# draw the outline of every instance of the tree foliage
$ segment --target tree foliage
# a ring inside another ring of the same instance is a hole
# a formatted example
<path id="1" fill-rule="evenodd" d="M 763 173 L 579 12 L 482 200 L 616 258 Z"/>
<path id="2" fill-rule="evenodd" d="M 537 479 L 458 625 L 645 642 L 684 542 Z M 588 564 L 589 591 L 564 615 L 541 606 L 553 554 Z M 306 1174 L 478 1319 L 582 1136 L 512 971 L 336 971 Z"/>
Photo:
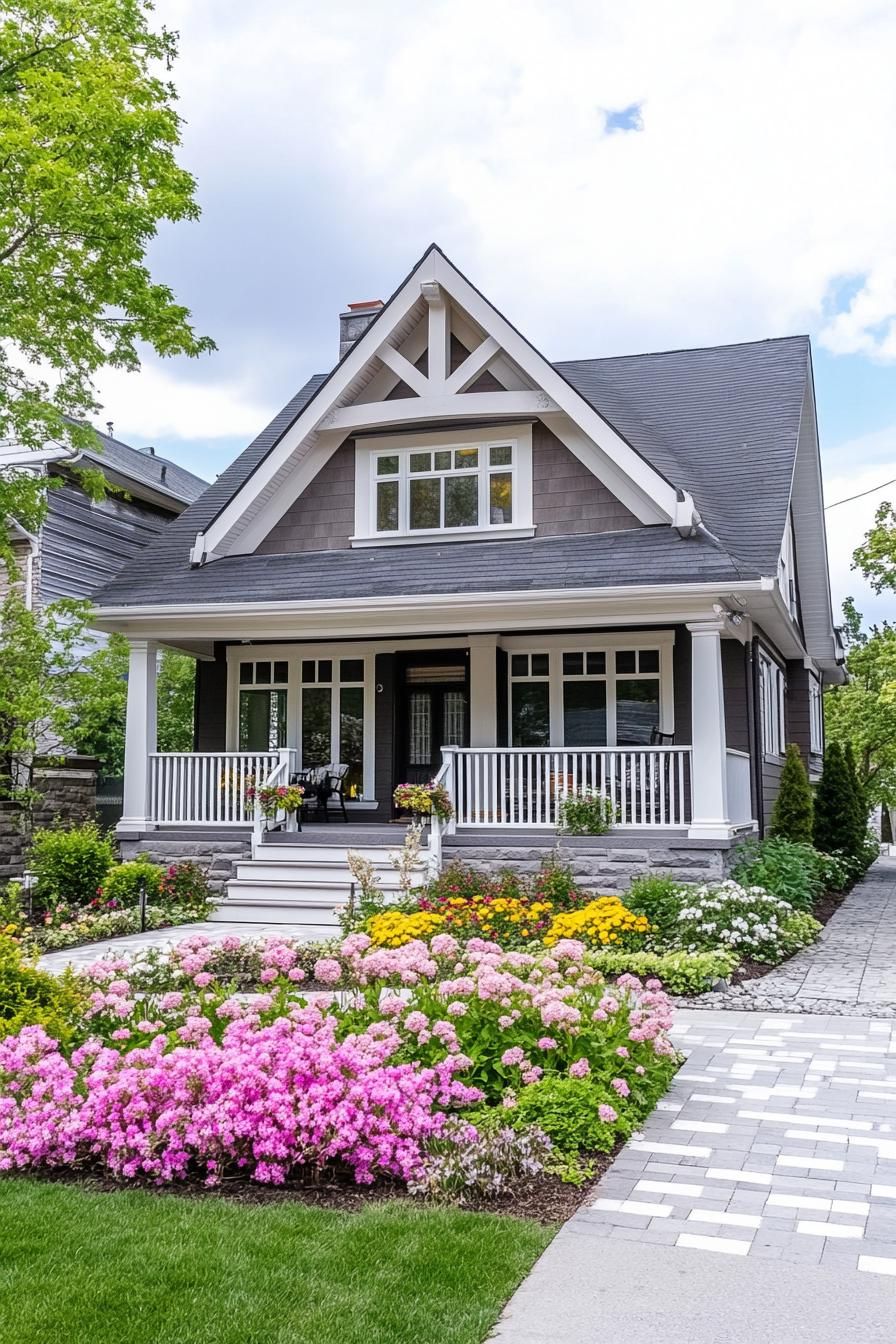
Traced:
<path id="1" fill-rule="evenodd" d="M 825 695 L 825 727 L 828 740 L 850 746 L 854 754 L 858 783 L 868 808 L 881 804 L 892 807 L 896 804 L 896 629 L 888 623 L 863 631 L 854 604 L 848 599 L 844 605 L 845 631 L 848 641 L 846 666 L 851 679 L 847 685 L 829 688 Z"/>
<path id="2" fill-rule="evenodd" d="M 859 569 L 878 594 L 886 588 L 896 589 L 896 510 L 890 502 L 882 502 L 876 512 L 874 525 L 867 533 L 863 542 L 854 552 L 853 567 Z"/>
<path id="3" fill-rule="evenodd" d="M 76 708 L 71 729 L 72 742 L 79 752 L 97 757 L 104 775 L 115 776 L 123 773 L 127 695 L 128 645 L 123 635 L 112 635 L 107 644 L 86 658 L 77 675 Z M 159 659 L 157 708 L 158 728 L 158 750 L 163 751 L 190 751 L 193 746 L 193 716 L 195 661 L 187 656 L 165 649 Z"/>
<path id="4" fill-rule="evenodd" d="M 813 827 L 813 806 L 812 793 L 806 769 L 798 746 L 792 743 L 787 746 L 785 762 L 781 775 L 779 791 L 773 808 L 769 834 L 798 843 L 812 843 Z"/>
<path id="5" fill-rule="evenodd" d="M 144 256 L 160 222 L 198 218 L 194 178 L 175 161 L 181 132 L 174 87 L 166 77 L 176 55 L 176 36 L 164 28 L 152 28 L 150 0 L 4 0 L 0 8 L 0 368 L 0 438 L 34 450 L 51 441 L 82 448 L 97 448 L 97 436 L 84 422 L 97 408 L 93 378 L 104 365 L 136 370 L 142 343 L 162 355 L 197 355 L 214 345 L 193 331 L 188 312 L 165 285 L 153 280 Z M 26 471 L 0 475 L 0 515 L 12 514 L 33 530 L 42 512 L 42 494 Z"/>

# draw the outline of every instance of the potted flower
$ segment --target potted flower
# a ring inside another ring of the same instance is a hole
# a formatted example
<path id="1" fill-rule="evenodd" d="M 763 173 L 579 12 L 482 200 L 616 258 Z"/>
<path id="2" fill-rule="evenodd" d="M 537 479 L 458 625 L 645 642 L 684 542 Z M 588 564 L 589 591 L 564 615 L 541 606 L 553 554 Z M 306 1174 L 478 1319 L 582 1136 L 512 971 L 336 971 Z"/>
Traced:
<path id="1" fill-rule="evenodd" d="M 434 816 L 443 821 L 450 820 L 453 815 L 453 807 L 447 789 L 442 785 L 430 780 L 428 784 L 403 783 L 396 787 L 393 797 L 396 806 L 403 811 L 409 811 L 419 815 Z"/>
<path id="2" fill-rule="evenodd" d="M 251 779 L 247 783 L 246 794 L 247 801 L 252 804 L 258 803 L 259 808 L 268 823 L 275 820 L 281 811 L 288 815 L 296 812 L 301 808 L 304 796 L 304 787 L 298 784 L 280 785 L 259 785 Z"/>

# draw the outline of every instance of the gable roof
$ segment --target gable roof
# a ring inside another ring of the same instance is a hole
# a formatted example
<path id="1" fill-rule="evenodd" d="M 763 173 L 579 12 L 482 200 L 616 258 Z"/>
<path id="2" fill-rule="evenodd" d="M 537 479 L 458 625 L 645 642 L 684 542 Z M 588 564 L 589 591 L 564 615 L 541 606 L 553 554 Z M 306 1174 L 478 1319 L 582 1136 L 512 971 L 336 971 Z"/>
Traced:
<path id="1" fill-rule="evenodd" d="M 80 455 L 81 461 L 85 459 L 126 488 L 131 485 L 132 493 L 140 493 L 142 489 L 182 505 L 192 504 L 207 488 L 208 482 L 171 460 L 154 453 L 138 450 L 93 427 L 102 445 L 102 451 L 83 450 Z"/>

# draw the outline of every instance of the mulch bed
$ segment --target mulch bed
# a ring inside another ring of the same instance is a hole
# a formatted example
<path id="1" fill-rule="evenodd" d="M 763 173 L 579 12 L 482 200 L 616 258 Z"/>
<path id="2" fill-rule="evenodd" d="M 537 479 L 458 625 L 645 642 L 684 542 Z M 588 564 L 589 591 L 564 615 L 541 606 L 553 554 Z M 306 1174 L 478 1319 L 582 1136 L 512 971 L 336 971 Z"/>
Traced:
<path id="1" fill-rule="evenodd" d="M 239 1176 L 222 1180 L 220 1186 L 208 1187 L 199 1179 L 163 1185 L 141 1180 L 119 1181 L 103 1174 L 61 1168 L 43 1170 L 32 1179 L 76 1186 L 89 1193 L 112 1193 L 135 1189 L 165 1197 L 197 1199 L 222 1199 L 248 1205 L 296 1203 L 342 1213 L 358 1213 L 368 1204 L 399 1200 L 421 1207 L 433 1207 L 431 1202 L 411 1195 L 398 1182 L 380 1181 L 369 1187 L 362 1187 L 336 1172 L 322 1175 L 313 1183 L 290 1181 L 282 1186 L 260 1185 Z M 621 1139 L 612 1152 L 589 1155 L 594 1176 L 580 1186 L 562 1182 L 558 1176 L 545 1174 L 522 1181 L 500 1198 L 488 1199 L 473 1197 L 451 1202 L 451 1206 L 469 1211 L 504 1215 L 537 1221 L 543 1225 L 554 1226 L 568 1220 L 592 1194 L 594 1188 L 623 1145 Z M 20 1176 L 28 1174 L 11 1172 L 5 1176 Z"/>

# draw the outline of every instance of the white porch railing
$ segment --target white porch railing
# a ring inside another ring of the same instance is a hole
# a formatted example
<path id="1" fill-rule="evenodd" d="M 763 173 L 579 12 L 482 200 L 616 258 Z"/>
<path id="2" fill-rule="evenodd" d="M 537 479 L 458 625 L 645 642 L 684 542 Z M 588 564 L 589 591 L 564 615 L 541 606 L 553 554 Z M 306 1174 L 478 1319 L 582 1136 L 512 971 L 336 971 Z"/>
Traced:
<path id="1" fill-rule="evenodd" d="M 246 799 L 246 786 L 249 779 L 264 782 L 280 762 L 280 753 L 274 752 L 156 753 L 150 754 L 150 800 L 153 818 L 158 825 L 183 824 L 193 826 L 244 826 L 253 824 L 255 808 Z"/>
<path id="2" fill-rule="evenodd" d="M 586 790 L 600 791 L 613 802 L 620 827 L 679 828 L 687 825 L 690 809 L 690 747 L 647 746 L 635 748 L 600 748 L 573 750 L 564 748 L 450 748 L 445 751 L 446 761 L 453 760 L 453 778 L 449 784 L 459 827 L 557 827 L 560 804 L 566 796 Z"/>
<path id="3" fill-rule="evenodd" d="M 732 825 L 739 826 L 751 823 L 753 819 L 752 810 L 750 762 L 749 753 L 727 748 L 726 759 L 728 814 Z"/>

